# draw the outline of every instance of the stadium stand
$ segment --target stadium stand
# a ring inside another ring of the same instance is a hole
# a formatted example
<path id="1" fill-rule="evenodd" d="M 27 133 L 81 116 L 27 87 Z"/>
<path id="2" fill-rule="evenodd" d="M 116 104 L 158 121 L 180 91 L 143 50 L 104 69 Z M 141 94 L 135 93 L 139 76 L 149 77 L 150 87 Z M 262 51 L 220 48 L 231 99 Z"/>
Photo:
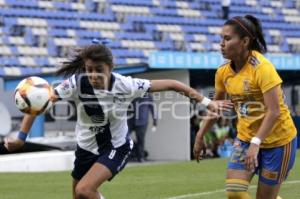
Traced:
<path id="1" fill-rule="evenodd" d="M 9 75 L 22 75 L 51 72 L 67 57 L 70 49 L 89 44 L 93 38 L 105 38 L 111 41 L 109 45 L 113 51 L 117 67 L 129 67 L 133 64 L 142 64 L 148 62 L 148 55 L 153 51 L 187 51 L 191 52 L 198 51 L 219 51 L 219 33 L 224 22 L 221 18 L 221 6 L 219 0 L 196 0 L 180 1 L 166 0 L 162 1 L 156 0 L 75 0 L 71 1 L 65 0 L 48 1 L 44 0 L 0 0 L 0 64 L 0 76 Z M 252 14 L 262 20 L 267 41 L 269 45 L 269 53 L 300 53 L 300 15 L 294 0 L 278 1 L 232 0 L 230 16 Z"/>

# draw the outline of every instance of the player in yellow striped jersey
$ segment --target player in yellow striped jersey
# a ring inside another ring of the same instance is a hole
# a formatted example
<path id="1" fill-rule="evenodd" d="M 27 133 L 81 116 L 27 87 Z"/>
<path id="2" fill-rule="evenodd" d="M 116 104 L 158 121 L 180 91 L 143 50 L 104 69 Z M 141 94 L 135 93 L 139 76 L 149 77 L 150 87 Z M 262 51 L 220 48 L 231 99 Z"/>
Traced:
<path id="1" fill-rule="evenodd" d="M 227 169 L 226 190 L 228 199 L 250 199 L 251 197 L 247 192 L 249 183 L 255 173 L 259 175 L 259 180 L 256 195 L 256 199 L 273 199 L 280 198 L 278 194 L 281 184 L 286 178 L 295 161 L 295 155 L 297 142 L 296 133 L 296 129 L 294 125 L 289 111 L 284 102 L 284 98 L 281 87 L 282 81 L 271 62 L 262 55 L 267 50 L 265 41 L 262 32 L 262 28 L 258 19 L 250 15 L 243 17 L 235 17 L 228 20 L 223 27 L 221 37 L 221 51 L 224 58 L 229 60 L 227 64 L 222 65 L 216 72 L 215 83 L 216 100 L 224 99 L 228 95 L 234 104 L 238 119 L 237 128 L 238 133 L 234 145 L 232 154 Z M 214 119 L 206 120 L 198 132 L 194 147 L 194 155 L 199 161 L 203 147 L 203 136 L 213 124 Z"/>

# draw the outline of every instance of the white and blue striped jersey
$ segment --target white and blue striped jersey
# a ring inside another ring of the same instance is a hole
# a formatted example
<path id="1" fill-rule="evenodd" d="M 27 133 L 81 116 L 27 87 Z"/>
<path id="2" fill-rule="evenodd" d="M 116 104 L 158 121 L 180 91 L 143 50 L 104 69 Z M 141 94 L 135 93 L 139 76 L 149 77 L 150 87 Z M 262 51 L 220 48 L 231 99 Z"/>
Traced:
<path id="1" fill-rule="evenodd" d="M 60 98 L 63 99 L 74 100 L 77 110 L 77 119 L 75 131 L 78 145 L 83 149 L 91 152 L 98 155 L 102 148 L 109 147 L 114 147 L 116 148 L 124 144 L 128 139 L 127 112 L 128 106 L 132 100 L 138 97 L 142 97 L 150 87 L 150 81 L 145 79 L 141 79 L 129 77 L 126 77 L 116 73 L 112 73 L 111 81 L 108 90 L 99 90 L 92 87 L 89 82 L 87 76 L 79 75 L 74 75 L 59 84 L 55 89 Z"/>

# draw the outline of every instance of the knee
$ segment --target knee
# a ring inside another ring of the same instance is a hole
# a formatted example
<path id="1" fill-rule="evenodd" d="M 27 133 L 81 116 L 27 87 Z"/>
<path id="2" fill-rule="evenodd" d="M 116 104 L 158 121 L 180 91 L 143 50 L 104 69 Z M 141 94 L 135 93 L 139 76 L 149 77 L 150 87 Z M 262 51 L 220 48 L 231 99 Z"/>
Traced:
<path id="1" fill-rule="evenodd" d="M 92 198 L 93 194 L 93 191 L 87 187 L 85 186 L 77 185 L 75 189 L 75 198 L 78 199 L 88 199 Z"/>
<path id="2" fill-rule="evenodd" d="M 227 180 L 226 181 L 226 190 L 227 198 L 230 199 L 251 199 L 251 198 L 247 192 L 249 184 L 250 183 L 244 180 L 238 179 L 229 179 Z"/>

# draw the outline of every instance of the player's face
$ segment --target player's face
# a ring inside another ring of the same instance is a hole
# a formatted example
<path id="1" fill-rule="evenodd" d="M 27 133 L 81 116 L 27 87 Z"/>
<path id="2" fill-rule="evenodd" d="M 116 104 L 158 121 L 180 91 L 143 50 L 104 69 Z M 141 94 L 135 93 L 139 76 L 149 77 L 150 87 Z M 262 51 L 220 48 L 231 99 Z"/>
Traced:
<path id="1" fill-rule="evenodd" d="M 220 41 L 221 48 L 221 52 L 224 58 L 226 59 L 233 60 L 236 58 L 241 56 L 242 55 L 245 48 L 244 47 L 244 42 L 236 32 L 235 34 L 234 27 L 230 25 L 225 25 L 222 30 L 221 37 L 221 43 Z"/>
<path id="2" fill-rule="evenodd" d="M 108 65 L 104 63 L 95 62 L 89 59 L 85 60 L 85 70 L 88 77 L 88 79 L 93 88 L 98 89 L 105 89 L 108 87 L 108 83 L 111 76 L 111 67 Z"/>

